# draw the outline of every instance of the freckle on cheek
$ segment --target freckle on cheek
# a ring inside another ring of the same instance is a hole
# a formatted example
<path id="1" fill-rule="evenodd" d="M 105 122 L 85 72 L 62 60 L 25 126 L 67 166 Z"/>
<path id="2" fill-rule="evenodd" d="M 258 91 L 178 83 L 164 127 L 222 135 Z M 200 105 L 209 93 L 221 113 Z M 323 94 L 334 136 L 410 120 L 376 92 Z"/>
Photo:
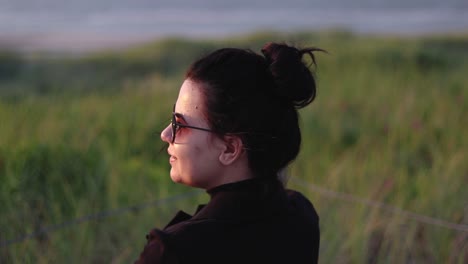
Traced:
<path id="1" fill-rule="evenodd" d="M 194 151 L 195 149 L 195 153 L 200 153 L 202 151 L 201 147 L 195 147 Z"/>

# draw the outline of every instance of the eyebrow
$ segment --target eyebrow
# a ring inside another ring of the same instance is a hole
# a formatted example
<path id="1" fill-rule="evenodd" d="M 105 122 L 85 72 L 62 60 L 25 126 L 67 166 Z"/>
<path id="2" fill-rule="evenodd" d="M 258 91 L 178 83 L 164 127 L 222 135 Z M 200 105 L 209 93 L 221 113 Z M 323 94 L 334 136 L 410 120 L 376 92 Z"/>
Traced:
<path id="1" fill-rule="evenodd" d="M 178 118 L 182 119 L 182 121 L 187 122 L 186 119 L 185 119 L 183 114 L 178 113 L 174 112 L 174 116 Z"/>

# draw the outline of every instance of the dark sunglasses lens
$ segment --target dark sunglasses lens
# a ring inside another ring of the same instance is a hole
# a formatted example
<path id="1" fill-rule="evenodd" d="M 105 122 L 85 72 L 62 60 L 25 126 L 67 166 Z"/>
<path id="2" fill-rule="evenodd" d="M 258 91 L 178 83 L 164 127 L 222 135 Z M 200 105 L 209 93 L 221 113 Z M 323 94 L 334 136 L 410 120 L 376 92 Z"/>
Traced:
<path id="1" fill-rule="evenodd" d="M 176 133 L 177 128 L 175 116 L 175 105 L 174 103 L 173 107 L 171 123 L 172 133 L 171 143 L 174 143 L 175 141 Z"/>
<path id="2" fill-rule="evenodd" d="M 171 140 L 173 144 L 175 140 L 177 127 L 174 116 L 172 116 L 171 126 L 172 130 L 172 136 Z"/>

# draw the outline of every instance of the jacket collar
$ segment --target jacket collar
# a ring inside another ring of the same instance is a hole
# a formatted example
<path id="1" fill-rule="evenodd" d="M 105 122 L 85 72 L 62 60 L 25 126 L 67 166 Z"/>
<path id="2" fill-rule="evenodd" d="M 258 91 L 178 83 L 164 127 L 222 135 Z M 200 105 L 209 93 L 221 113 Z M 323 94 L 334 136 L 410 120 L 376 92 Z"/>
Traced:
<path id="1" fill-rule="evenodd" d="M 275 178 L 255 178 L 222 185 L 214 188 L 207 191 L 211 198 L 207 205 L 199 208 L 199 209 L 192 218 L 194 220 L 206 219 L 229 220 L 237 220 L 257 218 L 272 214 L 280 208 L 286 206 L 286 194 L 282 184 Z"/>
<path id="2" fill-rule="evenodd" d="M 265 217 L 271 216 L 276 212 L 283 209 L 287 206 L 287 199 L 286 192 L 282 184 L 279 180 L 266 178 L 255 178 L 222 185 L 215 187 L 207 191 L 211 198 L 207 205 L 199 205 L 193 216 L 181 210 L 174 217 L 166 226 L 165 228 L 184 221 L 193 220 L 199 220 L 210 219 L 230 221 L 239 221 Z"/>

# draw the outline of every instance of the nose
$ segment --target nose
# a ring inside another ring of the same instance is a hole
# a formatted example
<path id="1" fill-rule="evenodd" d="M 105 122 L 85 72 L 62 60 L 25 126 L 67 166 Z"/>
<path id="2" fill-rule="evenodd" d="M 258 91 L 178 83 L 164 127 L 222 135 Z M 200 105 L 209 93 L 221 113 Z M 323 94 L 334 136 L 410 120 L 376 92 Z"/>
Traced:
<path id="1" fill-rule="evenodd" d="M 160 136 L 162 141 L 169 143 L 171 143 L 172 139 L 171 124 L 170 124 L 162 131 Z"/>

